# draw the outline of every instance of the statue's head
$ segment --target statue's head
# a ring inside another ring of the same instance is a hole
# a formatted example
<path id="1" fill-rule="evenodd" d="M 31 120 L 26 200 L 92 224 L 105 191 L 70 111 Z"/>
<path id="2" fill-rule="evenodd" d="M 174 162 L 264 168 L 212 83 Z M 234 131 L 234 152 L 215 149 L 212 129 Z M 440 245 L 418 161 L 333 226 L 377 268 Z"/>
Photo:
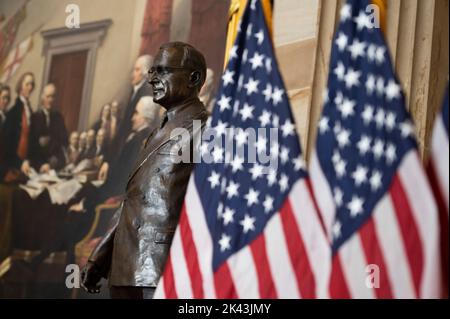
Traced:
<path id="1" fill-rule="evenodd" d="M 161 46 L 154 60 L 153 65 L 149 72 L 149 82 L 152 86 L 153 90 L 153 98 L 155 102 L 161 105 L 166 109 L 170 109 L 186 100 L 194 97 L 198 97 L 199 92 L 205 81 L 206 73 L 206 64 L 204 56 L 192 46 L 188 44 L 180 42 L 170 42 Z"/>

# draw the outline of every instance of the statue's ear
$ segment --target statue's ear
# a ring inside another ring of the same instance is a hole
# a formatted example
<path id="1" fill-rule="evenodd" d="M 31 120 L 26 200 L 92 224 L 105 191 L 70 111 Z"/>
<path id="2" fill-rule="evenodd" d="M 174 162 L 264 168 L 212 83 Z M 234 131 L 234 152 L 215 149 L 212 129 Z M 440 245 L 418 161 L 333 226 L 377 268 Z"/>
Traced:
<path id="1" fill-rule="evenodd" d="M 192 71 L 190 75 L 190 83 L 189 87 L 199 87 L 200 85 L 201 77 L 201 73 L 198 71 Z"/>

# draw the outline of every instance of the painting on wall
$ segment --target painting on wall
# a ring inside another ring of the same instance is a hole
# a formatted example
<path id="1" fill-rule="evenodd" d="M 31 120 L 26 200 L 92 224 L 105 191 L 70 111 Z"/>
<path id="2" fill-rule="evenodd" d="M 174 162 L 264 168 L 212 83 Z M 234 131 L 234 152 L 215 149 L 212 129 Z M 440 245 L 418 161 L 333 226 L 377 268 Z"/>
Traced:
<path id="1" fill-rule="evenodd" d="M 4 65 L 24 40 L 32 39 L 33 45 L 27 45 L 12 74 L 6 67 L 0 89 L 2 95 L 0 116 L 0 298 L 89 298 L 108 297 L 106 288 L 101 295 L 88 295 L 80 289 L 77 281 L 66 281 L 69 275 L 83 267 L 91 252 L 112 224 L 127 182 L 128 175 L 142 145 L 152 128 L 157 126 L 164 112 L 161 107 L 153 103 L 144 128 L 136 126 L 133 114 L 138 111 L 142 98 L 152 94 L 147 82 L 147 74 L 154 56 L 161 44 L 171 41 L 181 41 L 190 43 L 204 53 L 208 66 L 207 79 L 199 96 L 206 105 L 211 107 L 223 67 L 229 1 L 201 0 L 137 0 L 126 4 L 122 1 L 79 1 L 80 28 L 71 29 L 64 25 L 64 19 L 51 17 L 65 14 L 66 3 L 57 0 L 1 1 L 0 12 L 5 18 L 1 23 L 2 37 L 8 37 L 8 42 L 2 41 L 0 65 Z"/>

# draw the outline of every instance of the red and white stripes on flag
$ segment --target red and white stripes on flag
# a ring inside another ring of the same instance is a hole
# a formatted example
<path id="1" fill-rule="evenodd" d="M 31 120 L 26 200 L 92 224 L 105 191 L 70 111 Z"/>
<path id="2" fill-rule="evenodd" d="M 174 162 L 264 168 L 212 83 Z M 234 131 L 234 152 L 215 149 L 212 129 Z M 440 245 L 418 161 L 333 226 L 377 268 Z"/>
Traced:
<path id="1" fill-rule="evenodd" d="M 442 265 L 443 297 L 448 298 L 449 288 L 448 282 L 449 274 L 449 145 L 448 130 L 449 124 L 448 111 L 449 107 L 448 102 L 448 87 L 447 89 L 444 104 L 441 112 L 436 119 L 431 142 L 431 152 L 427 168 L 430 181 L 435 196 L 439 211 L 440 224 Z"/>
<path id="2" fill-rule="evenodd" d="M 434 199 L 417 152 L 413 149 L 405 157 L 390 185 L 389 191 L 379 202 L 370 218 L 360 230 L 340 248 L 338 253 L 333 256 L 329 288 L 330 298 L 440 298 L 441 280 L 440 282 L 439 227 Z M 319 208 L 323 215 L 328 235 L 332 232 L 333 213 L 335 210 L 333 198 L 317 159 L 317 155 L 313 155 L 310 169 L 312 182 Z M 379 288 L 374 287 L 371 275 L 378 276 Z M 374 272 L 370 265 L 377 265 L 379 271 Z"/>
<path id="3" fill-rule="evenodd" d="M 431 144 L 431 152 L 429 164 L 429 168 L 431 171 L 433 181 L 432 184 L 436 183 L 437 189 L 436 195 L 438 202 L 441 202 L 443 210 L 446 210 L 448 216 L 449 211 L 449 140 L 446 125 L 448 126 L 448 119 L 443 119 L 444 113 L 440 113 L 436 119 Z M 447 123 L 443 122 L 447 120 Z"/>
<path id="4" fill-rule="evenodd" d="M 317 213 L 307 180 L 301 180 L 296 183 L 280 211 L 273 216 L 266 226 L 264 232 L 255 240 L 232 256 L 214 273 L 212 267 L 212 258 L 213 246 L 210 233 L 206 223 L 205 216 L 193 178 L 191 177 L 179 224 L 175 234 L 166 267 L 155 294 L 155 298 L 246 298 L 250 299 L 269 298 L 327 298 L 326 285 L 328 281 L 329 270 L 330 250 L 321 222 Z"/>
<path id="5" fill-rule="evenodd" d="M 369 18 L 365 10 L 371 2 L 367 0 L 348 0 L 341 8 L 341 19 L 333 45 L 330 62 L 330 70 L 322 115 L 318 127 L 316 147 L 310 163 L 310 176 L 313 190 L 332 248 L 331 274 L 328 289 L 330 298 L 439 298 L 441 293 L 440 230 L 438 211 L 431 188 L 417 150 L 417 143 L 411 118 L 405 107 L 405 100 L 391 61 L 385 40 L 380 30 L 367 23 Z"/>

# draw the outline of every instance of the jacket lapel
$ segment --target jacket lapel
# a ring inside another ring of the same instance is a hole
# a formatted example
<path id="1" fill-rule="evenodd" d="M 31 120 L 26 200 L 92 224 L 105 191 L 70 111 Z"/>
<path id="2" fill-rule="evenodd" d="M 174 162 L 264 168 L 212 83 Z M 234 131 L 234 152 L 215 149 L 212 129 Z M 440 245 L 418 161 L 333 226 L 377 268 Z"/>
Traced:
<path id="1" fill-rule="evenodd" d="M 137 161 L 138 165 L 134 168 L 130 176 L 127 184 L 127 188 L 132 180 L 139 170 L 152 155 L 160 148 L 170 141 L 177 137 L 177 135 L 171 137 L 172 130 L 178 127 L 182 127 L 189 130 L 192 126 L 192 120 L 198 118 L 199 116 L 204 110 L 195 114 L 189 114 L 188 118 L 182 119 L 176 119 L 167 123 L 162 129 L 160 129 L 148 144 L 146 148 L 142 152 L 142 154 Z"/>
<path id="2" fill-rule="evenodd" d="M 146 148 L 144 148 L 136 163 L 137 164 L 133 169 L 128 182 L 127 187 L 128 189 L 128 185 L 143 165 L 154 152 L 158 150 L 162 146 L 171 140 L 170 136 L 170 132 L 171 132 L 173 128 L 178 127 L 168 123 L 161 129 L 160 129 L 148 144 Z"/>

